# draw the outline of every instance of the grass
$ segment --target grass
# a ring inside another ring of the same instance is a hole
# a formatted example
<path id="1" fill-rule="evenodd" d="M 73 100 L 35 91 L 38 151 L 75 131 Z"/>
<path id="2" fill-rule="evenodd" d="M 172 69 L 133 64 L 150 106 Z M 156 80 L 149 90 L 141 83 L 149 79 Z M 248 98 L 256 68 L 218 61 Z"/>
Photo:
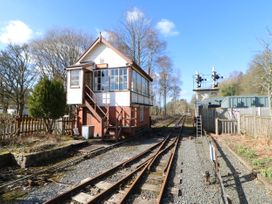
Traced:
<path id="1" fill-rule="evenodd" d="M 0 148 L 0 155 L 6 153 L 6 152 L 21 153 L 26 153 L 37 152 L 56 148 L 54 147 L 59 147 L 64 145 L 68 143 L 69 141 L 73 139 L 71 136 L 67 135 L 53 135 L 47 134 L 49 135 L 32 134 L 34 135 L 27 136 L 23 136 L 19 138 L 14 141 L 10 141 L 8 144 L 2 146 L 5 148 L 1 148 L 1 145 Z"/>
<path id="2" fill-rule="evenodd" d="M 262 168 L 260 171 L 262 176 L 263 176 L 271 180 L 272 180 L 272 168 L 270 167 L 268 168 Z"/>
<path id="3" fill-rule="evenodd" d="M 28 193 L 18 190 L 13 190 L 15 191 L 10 191 L 2 194 L 0 197 L 0 202 L 1 200 L 6 201 L 15 201 L 13 200 L 19 199 L 25 196 Z"/>
<path id="4" fill-rule="evenodd" d="M 269 166 L 272 166 L 272 158 L 270 157 L 266 157 L 261 159 L 255 159 L 251 161 L 253 162 L 251 162 L 254 167 L 261 168 Z"/>
<path id="5" fill-rule="evenodd" d="M 242 146 L 238 146 L 237 149 L 238 154 L 250 161 L 253 166 L 258 170 L 260 171 L 261 175 L 269 179 L 270 180 L 272 180 L 272 167 L 271 169 L 272 163 L 272 158 L 270 157 L 260 158 L 262 159 L 255 158 L 258 156 L 255 150 L 251 149 L 252 148 Z"/>
<path id="6" fill-rule="evenodd" d="M 253 159 L 257 157 L 257 155 L 256 151 L 248 147 L 242 146 L 238 146 L 236 149 L 238 154 L 239 154 L 245 158 L 249 160 Z"/>
<path id="7" fill-rule="evenodd" d="M 0 155 L 6 154 L 10 152 L 6 150 L 0 150 Z"/>
<path id="8" fill-rule="evenodd" d="M 230 148 L 236 152 L 240 157 L 247 161 L 250 165 L 256 172 L 260 172 L 260 175 L 264 177 L 268 182 L 272 184 L 272 156 L 271 158 L 272 145 L 265 140 L 250 138 L 252 137 L 240 136 L 231 136 L 231 138 L 226 136 L 225 140 L 224 140 Z"/>
<path id="9" fill-rule="evenodd" d="M 255 159 L 251 161 L 252 165 L 260 171 L 261 175 L 271 180 L 272 180 L 272 167 L 271 169 L 272 163 L 272 158 L 270 157 L 264 157 L 266 158 L 259 159 Z"/>

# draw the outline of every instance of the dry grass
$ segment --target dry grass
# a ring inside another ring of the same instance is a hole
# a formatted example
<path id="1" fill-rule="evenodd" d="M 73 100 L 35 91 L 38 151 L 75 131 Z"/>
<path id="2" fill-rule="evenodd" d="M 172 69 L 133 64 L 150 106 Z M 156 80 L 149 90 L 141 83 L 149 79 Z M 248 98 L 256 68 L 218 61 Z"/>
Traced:
<path id="1" fill-rule="evenodd" d="M 247 136 L 241 135 L 225 135 L 218 137 L 219 138 L 229 145 L 232 149 L 235 149 L 235 147 L 240 146 L 246 147 L 255 151 L 258 157 L 258 158 L 271 157 L 272 157 L 272 145 L 270 140 L 266 139 L 255 139 Z"/>
<path id="2" fill-rule="evenodd" d="M 242 135 L 221 135 L 216 138 L 222 141 L 226 144 L 239 155 L 249 162 L 252 167 L 257 170 L 261 172 L 262 175 L 272 181 L 272 144 L 271 140 L 265 139 L 257 139 Z"/>
<path id="3" fill-rule="evenodd" d="M 50 134 L 44 135 L 34 134 L 30 136 L 28 136 L 20 137 L 13 141 L 1 147 L 1 150 L 5 152 L 27 153 L 36 152 L 42 151 L 55 148 L 56 147 L 61 146 L 73 139 L 71 136 L 63 136 Z"/>

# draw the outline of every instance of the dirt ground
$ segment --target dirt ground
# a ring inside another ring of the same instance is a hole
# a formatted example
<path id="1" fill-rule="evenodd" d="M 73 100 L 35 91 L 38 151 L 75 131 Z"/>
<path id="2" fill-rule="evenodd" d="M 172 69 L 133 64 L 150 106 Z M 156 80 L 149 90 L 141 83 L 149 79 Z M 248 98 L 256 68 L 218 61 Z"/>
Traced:
<path id="1" fill-rule="evenodd" d="M 219 135 L 221 136 L 216 136 L 214 137 L 225 144 L 229 147 L 244 160 L 255 170 L 261 173 L 262 176 L 266 178 L 266 180 L 270 183 L 272 183 L 272 141 L 267 139 L 258 139 L 252 138 L 248 136 L 242 135 Z"/>

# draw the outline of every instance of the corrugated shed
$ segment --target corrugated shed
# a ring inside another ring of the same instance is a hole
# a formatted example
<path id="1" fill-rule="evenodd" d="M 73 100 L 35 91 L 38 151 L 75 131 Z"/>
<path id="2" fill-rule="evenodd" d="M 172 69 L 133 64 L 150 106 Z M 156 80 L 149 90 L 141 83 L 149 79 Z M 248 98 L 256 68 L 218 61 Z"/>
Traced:
<path id="1" fill-rule="evenodd" d="M 221 107 L 224 108 L 241 108 L 260 107 L 269 107 L 268 97 L 266 96 L 227 96 L 229 97 L 224 97 L 223 101 L 222 99 Z"/>

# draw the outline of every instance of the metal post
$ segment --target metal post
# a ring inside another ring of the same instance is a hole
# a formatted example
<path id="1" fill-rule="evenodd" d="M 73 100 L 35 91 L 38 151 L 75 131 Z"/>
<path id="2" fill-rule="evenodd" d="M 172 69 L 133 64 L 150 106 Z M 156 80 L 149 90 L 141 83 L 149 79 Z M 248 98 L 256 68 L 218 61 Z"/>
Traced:
<path id="1" fill-rule="evenodd" d="M 216 135 L 219 135 L 218 128 L 219 128 L 218 125 L 218 118 L 216 118 L 215 121 L 215 131 Z"/>

